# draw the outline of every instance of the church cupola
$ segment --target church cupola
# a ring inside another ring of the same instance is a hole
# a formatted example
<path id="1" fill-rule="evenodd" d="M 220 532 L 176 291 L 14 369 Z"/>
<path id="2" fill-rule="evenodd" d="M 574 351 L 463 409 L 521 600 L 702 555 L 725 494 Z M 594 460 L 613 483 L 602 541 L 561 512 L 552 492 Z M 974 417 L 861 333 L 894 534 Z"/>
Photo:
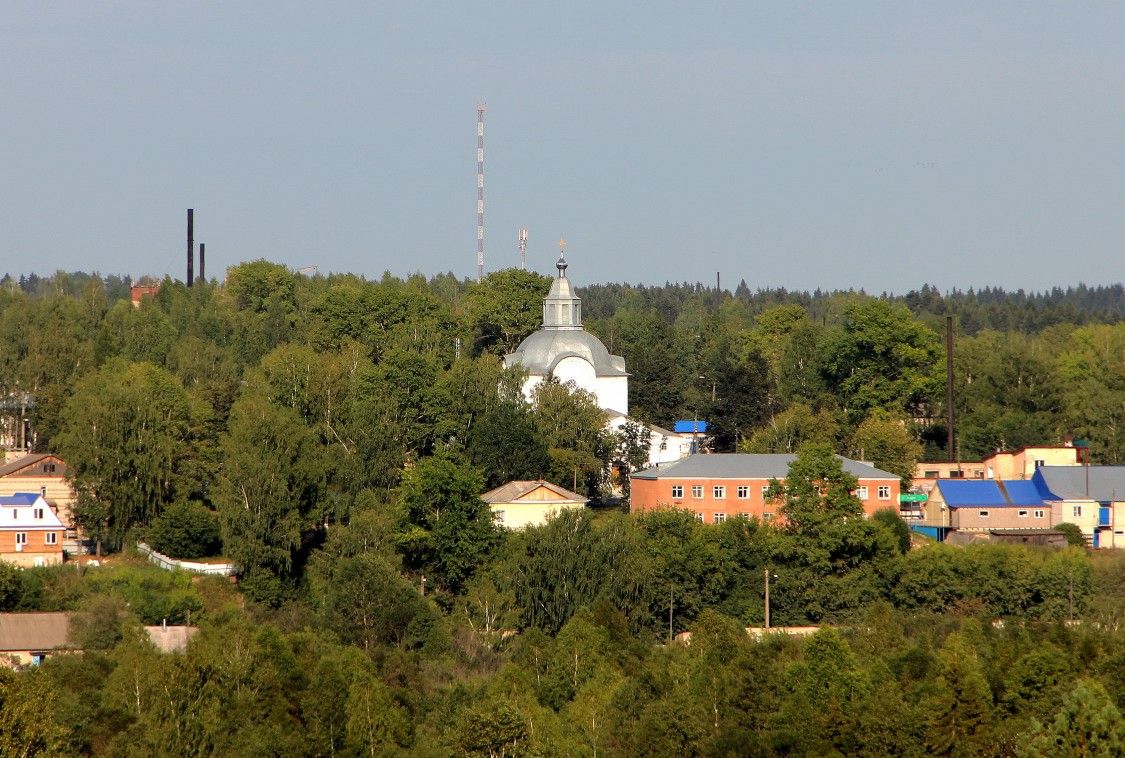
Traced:
<path id="1" fill-rule="evenodd" d="M 556 264 L 558 275 L 544 301 L 543 329 L 571 329 L 582 330 L 581 299 L 575 295 L 570 281 L 565 274 L 568 264 L 562 252 Z"/>

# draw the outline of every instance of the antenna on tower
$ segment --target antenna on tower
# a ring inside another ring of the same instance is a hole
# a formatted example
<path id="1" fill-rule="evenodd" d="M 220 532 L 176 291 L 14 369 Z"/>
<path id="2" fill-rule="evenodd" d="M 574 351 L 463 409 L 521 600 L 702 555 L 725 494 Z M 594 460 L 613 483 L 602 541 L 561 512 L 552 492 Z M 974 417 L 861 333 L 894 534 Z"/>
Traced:
<path id="1" fill-rule="evenodd" d="M 477 277 L 478 283 L 483 280 L 484 272 L 484 143 L 484 119 L 485 107 L 484 103 L 477 103 L 477 162 L 478 166 L 477 179 L 477 210 L 478 224 Z"/>
<path id="2" fill-rule="evenodd" d="M 527 229 L 521 228 L 518 235 L 521 264 L 521 270 L 526 270 L 526 245 L 528 236 Z"/>

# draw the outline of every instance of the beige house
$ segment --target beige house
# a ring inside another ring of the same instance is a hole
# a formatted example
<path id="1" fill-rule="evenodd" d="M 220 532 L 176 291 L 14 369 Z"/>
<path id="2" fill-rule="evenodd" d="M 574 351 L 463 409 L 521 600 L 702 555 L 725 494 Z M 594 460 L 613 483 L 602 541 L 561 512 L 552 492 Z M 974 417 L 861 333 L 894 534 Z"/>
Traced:
<path id="1" fill-rule="evenodd" d="M 70 614 L 65 612 L 32 612 L 28 613 L 0 613 L 0 660 L 12 668 L 39 664 L 50 654 L 73 649 L 69 641 L 70 623 Z"/>
<path id="2" fill-rule="evenodd" d="M 38 453 L 22 455 L 10 459 L 0 467 L 0 496 L 9 496 L 19 493 L 38 493 L 48 502 L 68 529 L 73 528 L 72 510 L 76 499 L 74 491 L 67 479 L 68 468 L 64 461 L 55 455 Z"/>
<path id="3" fill-rule="evenodd" d="M 482 499 L 488 504 L 495 522 L 510 529 L 517 529 L 544 524 L 562 509 L 583 508 L 588 502 L 587 498 L 551 483 L 540 480 L 536 481 L 513 481 L 482 495 Z"/>
<path id="4" fill-rule="evenodd" d="M 1028 446 L 1015 451 L 998 452 L 980 461 L 932 462 L 918 462 L 912 484 L 912 491 L 929 493 L 938 481 L 951 479 L 1002 480 L 1027 480 L 1032 478 L 1038 468 L 1046 466 L 1081 466 L 1084 448 L 1073 445 L 1057 446 Z"/>

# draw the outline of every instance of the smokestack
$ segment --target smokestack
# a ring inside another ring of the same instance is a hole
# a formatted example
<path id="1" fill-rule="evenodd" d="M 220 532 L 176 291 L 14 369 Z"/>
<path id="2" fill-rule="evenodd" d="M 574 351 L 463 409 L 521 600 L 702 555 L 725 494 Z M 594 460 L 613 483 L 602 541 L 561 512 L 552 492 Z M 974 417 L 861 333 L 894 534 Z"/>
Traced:
<path id="1" fill-rule="evenodd" d="M 953 317 L 948 315 L 946 320 L 947 384 L 947 452 L 949 461 L 955 461 L 954 434 L 953 378 Z"/>
<path id="2" fill-rule="evenodd" d="M 200 281 L 206 282 L 205 273 L 205 244 L 200 242 L 199 249 L 199 269 L 198 273 Z"/>
<path id="3" fill-rule="evenodd" d="M 193 209 L 187 209 L 187 272 L 186 283 L 189 288 L 193 285 L 194 244 L 193 235 Z"/>

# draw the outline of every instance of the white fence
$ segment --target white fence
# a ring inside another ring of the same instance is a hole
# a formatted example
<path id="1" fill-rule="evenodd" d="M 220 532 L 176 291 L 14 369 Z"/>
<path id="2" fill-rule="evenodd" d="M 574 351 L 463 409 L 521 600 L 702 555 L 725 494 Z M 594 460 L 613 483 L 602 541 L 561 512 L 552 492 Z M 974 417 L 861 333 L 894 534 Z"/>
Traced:
<path id="1" fill-rule="evenodd" d="M 137 549 L 148 557 L 151 562 L 167 570 L 179 569 L 198 573 L 207 574 L 229 576 L 237 574 L 237 568 L 232 564 L 215 564 L 195 562 L 172 559 L 154 550 L 145 543 L 137 543 Z"/>

